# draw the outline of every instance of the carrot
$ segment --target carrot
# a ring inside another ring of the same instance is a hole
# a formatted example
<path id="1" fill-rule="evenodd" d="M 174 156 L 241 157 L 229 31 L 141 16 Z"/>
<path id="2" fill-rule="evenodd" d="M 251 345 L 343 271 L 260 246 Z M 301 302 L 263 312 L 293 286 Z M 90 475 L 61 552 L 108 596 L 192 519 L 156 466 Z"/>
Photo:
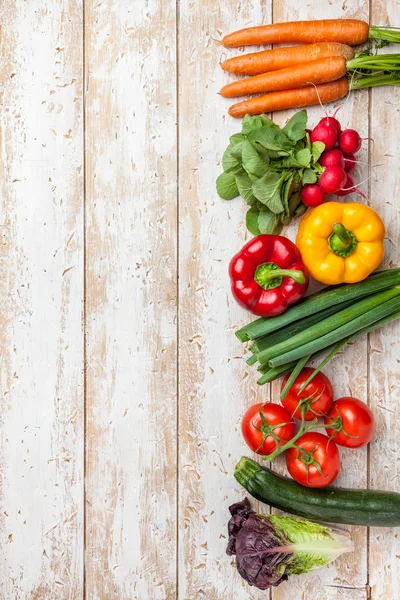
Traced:
<path id="1" fill-rule="evenodd" d="M 331 102 L 343 97 L 347 94 L 349 88 L 347 78 L 344 77 L 336 81 L 315 86 L 283 91 L 274 92 L 237 103 L 229 108 L 229 114 L 234 117 L 242 117 L 247 114 L 254 115 L 292 108 L 303 107 L 318 104 L 320 101 L 324 103 Z"/>
<path id="2" fill-rule="evenodd" d="M 223 38 L 222 44 L 227 47 L 233 47 L 249 45 L 288 43 L 296 43 L 337 42 L 352 46 L 364 43 L 369 38 L 369 25 L 365 22 L 361 20 L 351 19 L 330 19 L 326 20 L 303 21 L 280 23 L 243 29 L 232 33 Z"/>
<path id="3" fill-rule="evenodd" d="M 325 83 L 337 80 L 346 74 L 346 60 L 342 57 L 333 57 L 313 61 L 300 65 L 266 73 L 236 81 L 226 85 L 221 89 L 220 94 L 225 97 L 235 97 L 249 94 L 270 92 L 300 88 L 315 84 Z"/>
<path id="4" fill-rule="evenodd" d="M 343 44 L 333 42 L 325 43 L 310 44 L 302 46 L 279 48 L 241 55 L 228 59 L 221 63 L 222 69 L 228 72 L 245 75 L 255 75 L 277 70 L 319 59 L 337 56 L 342 56 L 347 60 L 354 58 L 354 52 L 351 47 Z"/>

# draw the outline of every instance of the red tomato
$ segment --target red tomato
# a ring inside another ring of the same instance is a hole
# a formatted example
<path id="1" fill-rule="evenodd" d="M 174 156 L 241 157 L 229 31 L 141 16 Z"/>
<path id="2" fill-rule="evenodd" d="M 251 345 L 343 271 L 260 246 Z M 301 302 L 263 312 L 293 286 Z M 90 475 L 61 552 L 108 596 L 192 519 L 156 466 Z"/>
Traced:
<path id="1" fill-rule="evenodd" d="M 283 445 L 293 437 L 295 433 L 295 425 L 293 420 L 289 414 L 284 408 L 277 404 L 271 403 L 258 403 L 249 408 L 244 415 L 242 421 L 242 432 L 244 439 L 251 450 L 261 455 L 268 455 L 275 451 L 277 447 L 276 442 L 271 435 L 267 435 L 272 431 L 280 440 L 279 445 Z M 278 425 L 282 426 L 276 427 Z"/>
<path id="2" fill-rule="evenodd" d="M 289 473 L 297 482 L 307 487 L 318 488 L 327 486 L 335 480 L 340 471 L 340 459 L 339 452 L 335 443 L 326 436 L 317 432 L 308 432 L 299 438 L 296 443 L 297 448 L 291 448 L 286 452 L 286 462 Z M 300 448 L 305 452 L 301 452 L 298 448 Z"/>
<path id="3" fill-rule="evenodd" d="M 322 372 L 318 372 L 311 382 L 305 388 L 300 394 L 299 391 L 305 382 L 314 371 L 312 368 L 306 367 L 299 374 L 282 403 L 289 413 L 298 419 L 301 419 L 302 409 L 305 413 L 304 417 L 307 421 L 321 416 L 327 414 L 333 402 L 333 392 L 331 384 L 329 380 Z M 286 375 L 283 380 L 281 390 L 282 391 L 290 375 Z"/>
<path id="4" fill-rule="evenodd" d="M 375 429 L 375 422 L 373 414 L 367 405 L 363 402 L 355 398 L 349 397 L 342 397 L 334 402 L 328 414 L 324 420 L 325 424 L 335 425 L 335 429 L 330 428 L 326 429 L 327 434 L 334 440 L 336 444 L 350 448 L 359 448 L 369 443 L 373 436 Z"/>

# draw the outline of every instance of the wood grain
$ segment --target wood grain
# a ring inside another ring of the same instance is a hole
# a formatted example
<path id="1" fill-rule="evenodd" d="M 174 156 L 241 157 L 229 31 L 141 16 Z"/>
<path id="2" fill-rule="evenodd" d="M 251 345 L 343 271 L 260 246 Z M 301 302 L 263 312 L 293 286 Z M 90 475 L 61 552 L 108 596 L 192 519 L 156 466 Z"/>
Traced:
<path id="1" fill-rule="evenodd" d="M 214 181 L 221 170 L 221 156 L 227 145 L 229 136 L 240 129 L 240 123 L 227 116 L 228 102 L 216 94 L 229 77 L 217 66 L 223 52 L 217 41 L 223 34 L 247 24 L 270 20 L 270 5 L 256 1 L 233 3 L 223 1 L 194 3 L 189 0 L 181 0 L 179 27 L 179 160 L 180 233 L 179 256 L 179 344 L 180 350 L 179 373 L 179 599 L 184 600 L 212 600 L 264 598 L 269 594 L 251 589 L 242 581 L 226 555 L 228 506 L 245 495 L 238 487 L 233 477 L 234 466 L 246 449 L 241 438 L 240 423 L 245 407 L 266 396 L 264 390 L 257 390 L 254 375 L 247 372 L 243 358 L 244 351 L 234 334 L 237 327 L 248 321 L 248 315 L 237 307 L 230 294 L 228 272 L 229 260 L 245 241 L 246 233 L 244 222 L 245 206 L 241 199 L 226 203 L 217 197 Z"/>
<path id="2" fill-rule="evenodd" d="M 6 599 L 37 600 L 48 597 L 55 600 L 78 599 L 83 593 L 83 215 L 82 54 L 82 4 L 76 1 L 34 3 L 18 0 L 1 3 L 0 91 L 1 97 L 0 138 L 1 234 L 0 257 L 0 308 L 1 383 L 0 442 L 1 482 L 0 486 L 1 534 L 0 597 Z"/>
<path id="3" fill-rule="evenodd" d="M 86 38 L 86 186 L 87 227 L 86 239 L 87 341 L 87 422 L 86 599 L 168 600 L 176 597 L 176 298 L 177 276 L 176 253 L 176 121 L 175 2 L 168 0 L 150 0 L 145 2 L 85 2 Z"/>
<path id="4" fill-rule="evenodd" d="M 232 301 L 227 270 L 230 259 L 249 236 L 244 221 L 246 206 L 240 199 L 224 203 L 216 194 L 215 181 L 229 136 L 240 130 L 240 121 L 226 116 L 231 101 L 217 96 L 218 89 L 233 78 L 218 67 L 219 60 L 244 50 L 224 50 L 218 42 L 222 35 L 241 27 L 284 20 L 348 17 L 368 18 L 367 4 L 358 0 L 320 0 L 306 4 L 282 0 L 213 1 L 130 0 L 4 0 L 0 5 L 0 379 L 2 403 L 0 413 L 0 599 L 10 600 L 396 600 L 400 583 L 398 530 L 371 528 L 369 545 L 365 528 L 351 528 L 357 550 L 325 568 L 264 593 L 245 584 L 226 555 L 228 506 L 246 495 L 233 478 L 234 466 L 242 454 L 251 455 L 241 438 L 240 425 L 245 408 L 260 400 L 279 399 L 279 383 L 258 388 L 255 369 L 244 364 L 245 350 L 233 334 L 250 317 Z M 336 396 L 350 394 L 368 400 L 377 419 L 377 435 L 369 450 L 342 452 L 343 468 L 338 485 L 398 490 L 399 327 L 397 323 L 349 346 L 324 369 L 334 382 Z M 399 142 L 395 127 L 399 114 L 399 89 L 353 93 L 339 113 L 340 122 L 374 138 L 373 145 L 364 144 L 355 181 L 367 179 L 371 160 L 370 203 L 382 215 L 387 226 L 386 265 L 399 264 L 400 213 L 397 207 Z M 400 25 L 400 9 L 396 0 L 371 0 L 371 23 Z M 308 111 L 313 124 L 324 112 L 318 106 Z M 283 232 L 294 240 L 297 222 Z M 273 118 L 282 124 L 291 113 L 281 112 Z M 253 501 L 254 508 L 268 513 L 269 508 Z M 275 469 L 286 472 L 282 460 Z"/>
<path id="5" fill-rule="evenodd" d="M 400 324 L 396 322 L 370 335 L 369 369 L 370 373 L 370 405 L 376 419 L 376 434 L 370 446 L 370 487 L 376 489 L 385 489 L 399 492 L 399 462 L 400 440 L 398 423 L 400 392 L 399 360 L 400 356 Z M 399 257 L 400 219 L 398 193 L 400 185 L 400 177 L 398 167 L 400 148 L 399 136 L 394 125 L 399 119 L 399 90 L 394 88 L 376 89 L 371 93 L 370 134 L 374 141 L 371 145 L 370 161 L 371 167 L 370 198 L 371 205 L 378 210 L 386 225 L 385 266 L 399 266 Z M 399 546 L 399 529 L 370 528 L 369 566 L 371 593 L 371 600 L 378 600 L 398 597 L 400 583 Z M 400 5 L 394 1 L 383 2 L 374 1 L 371 17 L 371 22 L 383 25 L 387 24 L 400 23 Z M 384 51 L 398 51 L 394 45 Z"/>

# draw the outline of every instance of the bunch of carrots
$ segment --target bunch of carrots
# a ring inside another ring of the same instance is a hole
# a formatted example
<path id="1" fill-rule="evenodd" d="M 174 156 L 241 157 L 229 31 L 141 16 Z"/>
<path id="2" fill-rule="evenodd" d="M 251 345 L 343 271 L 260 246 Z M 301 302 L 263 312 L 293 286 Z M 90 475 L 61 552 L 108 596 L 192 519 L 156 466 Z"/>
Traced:
<path id="1" fill-rule="evenodd" d="M 221 67 L 227 72 L 250 76 L 224 86 L 219 93 L 225 97 L 235 97 L 253 94 L 263 94 L 230 106 L 229 114 L 234 117 L 242 117 L 247 114 L 253 115 L 335 101 L 345 96 L 349 90 L 385 85 L 400 85 L 400 54 L 371 54 L 365 50 L 355 55 L 352 46 L 363 44 L 369 39 L 377 41 L 377 47 L 400 42 L 400 28 L 386 27 L 370 27 L 365 21 L 352 19 L 326 20 L 289 22 L 243 29 L 223 37 L 222 44 L 226 47 L 235 47 L 248 45 L 301 44 L 306 45 L 278 48 L 237 56 L 221 62 Z"/>

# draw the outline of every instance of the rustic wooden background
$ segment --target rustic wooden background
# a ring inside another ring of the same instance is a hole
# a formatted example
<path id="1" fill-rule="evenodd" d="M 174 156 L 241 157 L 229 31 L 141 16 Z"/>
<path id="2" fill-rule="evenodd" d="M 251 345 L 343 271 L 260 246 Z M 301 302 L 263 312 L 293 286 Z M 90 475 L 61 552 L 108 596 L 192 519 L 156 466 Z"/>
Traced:
<path id="1" fill-rule="evenodd" d="M 1 537 L 0 592 L 1 600 L 265 600 L 397 600 L 400 577 L 400 543 L 397 530 L 352 528 L 357 550 L 324 569 L 262 594 L 242 583 L 225 552 L 229 504 L 244 497 L 233 478 L 234 465 L 245 450 L 239 429 L 243 409 L 257 400 L 277 397 L 277 385 L 257 389 L 255 372 L 246 368 L 234 330 L 250 319 L 230 298 L 227 263 L 246 239 L 244 202 L 223 202 L 217 197 L 214 184 L 229 135 L 237 131 L 241 124 L 225 115 L 229 103 L 216 95 L 228 78 L 217 65 L 224 51 L 217 41 L 222 34 L 246 25 L 304 18 L 361 17 L 375 24 L 400 25 L 400 4 L 393 0 L 316 0 L 306 3 L 289 0 L 85 0 L 2 0 L 0 7 L 0 141 L 1 238 L 0 249 L 0 390 Z M 369 449 L 346 454 L 338 484 L 399 490 L 399 326 L 393 325 L 347 348 L 329 367 L 337 396 L 351 393 L 369 402 L 377 421 L 377 436 Z M 378 89 L 353 94 L 339 114 L 343 125 L 355 127 L 375 141 L 364 144 L 356 180 L 371 179 L 362 187 L 387 224 L 387 265 L 398 262 L 400 174 L 399 90 Z M 315 122 L 323 110 L 310 109 L 310 122 Z"/>

